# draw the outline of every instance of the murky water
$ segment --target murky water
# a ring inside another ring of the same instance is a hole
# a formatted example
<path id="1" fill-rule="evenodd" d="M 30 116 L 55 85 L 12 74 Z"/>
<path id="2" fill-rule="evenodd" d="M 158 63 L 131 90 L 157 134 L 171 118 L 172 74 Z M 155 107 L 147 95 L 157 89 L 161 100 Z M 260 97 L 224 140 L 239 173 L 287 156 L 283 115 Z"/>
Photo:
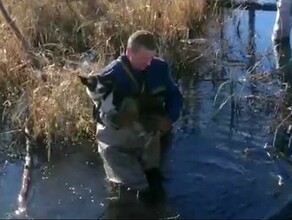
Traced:
<path id="1" fill-rule="evenodd" d="M 18 194 L 20 189 L 22 172 L 22 164 L 20 163 L 11 164 L 7 163 L 3 163 L 5 164 L 1 164 L 0 171 L 0 217 L 2 218 L 6 217 L 9 213 L 13 213 L 16 208 L 16 202 Z"/>
<path id="2" fill-rule="evenodd" d="M 199 68 L 199 74 L 205 77 L 197 83 L 192 75 L 186 75 L 179 83 L 185 97 L 185 104 L 182 118 L 175 127 L 175 135 L 171 147 L 166 157 L 163 169 L 166 179 L 165 183 L 168 199 L 168 206 L 175 212 L 180 213 L 181 218 L 214 218 L 219 219 L 226 218 L 230 219 L 243 218 L 268 218 L 277 213 L 281 217 L 289 219 L 292 215 L 289 211 L 289 204 L 292 199 L 292 166 L 283 160 L 270 158 L 263 146 L 272 138 L 268 133 L 268 126 L 275 113 L 272 107 L 274 102 L 277 98 L 280 87 L 278 76 L 271 75 L 266 79 L 254 81 L 249 80 L 251 75 L 275 68 L 275 60 L 271 38 L 275 12 L 226 11 L 221 18 L 225 23 L 223 31 L 216 23 L 210 25 L 208 49 L 214 52 L 212 56 L 208 56 Z M 103 169 L 97 157 L 89 156 L 88 150 L 80 153 L 75 153 L 52 165 L 45 165 L 41 168 L 34 171 L 32 189 L 29 196 L 28 214 L 33 218 L 98 218 L 103 212 L 106 206 Z M 0 166 L 0 218 L 8 217 L 16 209 L 17 195 L 19 191 L 21 179 L 22 163 L 11 164 L 6 163 Z M 230 95 L 230 87 L 227 83 L 217 97 L 216 106 L 213 102 L 218 89 L 223 81 L 217 78 L 230 78 L 239 79 L 240 84 L 234 80 L 233 92 L 238 107 L 234 109 L 230 98 L 220 111 L 216 111 L 220 106 Z M 271 106 L 264 106 L 260 100 L 246 99 L 252 95 L 271 98 Z M 256 65 L 255 71 L 248 72 L 246 68 Z M 213 55 L 217 55 L 215 68 L 210 64 L 214 62 Z M 215 82 L 210 81 L 211 76 L 216 78 Z M 145 217 L 145 210 L 140 214 Z M 133 208 L 126 206 L 129 210 Z"/>
<path id="3" fill-rule="evenodd" d="M 93 160 L 90 161 L 88 157 L 84 154 L 74 154 L 51 166 L 43 167 L 44 168 L 33 173 L 33 178 L 34 182 L 29 200 L 29 215 L 35 218 L 97 218 L 103 211 L 105 203 L 104 199 L 106 195 L 104 185 L 104 174 L 102 165 Z"/>

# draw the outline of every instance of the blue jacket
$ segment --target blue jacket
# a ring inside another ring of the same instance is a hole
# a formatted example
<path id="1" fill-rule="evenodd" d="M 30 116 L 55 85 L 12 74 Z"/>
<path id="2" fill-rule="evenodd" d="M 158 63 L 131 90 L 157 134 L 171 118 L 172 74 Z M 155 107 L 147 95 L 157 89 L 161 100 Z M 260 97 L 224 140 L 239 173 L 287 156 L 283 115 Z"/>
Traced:
<path id="1" fill-rule="evenodd" d="M 178 120 L 183 103 L 183 98 L 177 86 L 174 82 L 170 74 L 169 66 L 166 62 L 159 58 L 155 57 L 152 61 L 150 65 L 143 71 L 134 71 L 131 67 L 130 63 L 128 59 L 125 55 L 121 55 L 118 59 L 113 61 L 105 67 L 104 67 L 99 75 L 99 82 L 101 83 L 105 90 L 112 90 L 114 87 L 118 92 L 118 97 L 114 102 L 115 105 L 118 105 L 123 98 L 137 93 L 138 89 L 142 87 L 144 81 L 144 92 L 152 94 L 158 93 L 162 94 L 164 103 L 164 107 L 167 115 L 173 124 Z M 125 70 L 123 64 L 119 60 L 123 61 L 126 65 L 132 74 L 131 74 L 140 87 L 137 86 Z"/>

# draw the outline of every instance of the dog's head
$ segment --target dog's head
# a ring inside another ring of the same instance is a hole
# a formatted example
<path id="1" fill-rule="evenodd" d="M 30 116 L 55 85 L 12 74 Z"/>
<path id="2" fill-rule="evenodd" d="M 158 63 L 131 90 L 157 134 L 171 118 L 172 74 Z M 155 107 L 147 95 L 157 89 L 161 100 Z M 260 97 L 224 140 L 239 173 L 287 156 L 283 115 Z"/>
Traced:
<path id="1" fill-rule="evenodd" d="M 88 91 L 95 92 L 98 82 L 98 77 L 95 75 L 78 75 L 79 78 L 83 85 L 84 85 L 90 90 Z"/>
<path id="2" fill-rule="evenodd" d="M 79 78 L 82 84 L 86 87 L 86 91 L 87 93 L 94 103 L 97 103 L 99 101 L 103 94 L 99 91 L 99 83 L 98 76 L 96 75 L 78 75 Z"/>
<path id="3" fill-rule="evenodd" d="M 109 110 L 115 109 L 115 106 L 113 101 L 114 95 L 110 88 L 105 86 L 100 83 L 99 75 L 89 75 L 83 76 L 85 75 L 80 75 L 78 76 L 82 84 L 86 87 L 86 91 L 88 95 L 94 103 L 96 107 L 100 105 L 101 111 L 106 112 L 111 111 Z"/>

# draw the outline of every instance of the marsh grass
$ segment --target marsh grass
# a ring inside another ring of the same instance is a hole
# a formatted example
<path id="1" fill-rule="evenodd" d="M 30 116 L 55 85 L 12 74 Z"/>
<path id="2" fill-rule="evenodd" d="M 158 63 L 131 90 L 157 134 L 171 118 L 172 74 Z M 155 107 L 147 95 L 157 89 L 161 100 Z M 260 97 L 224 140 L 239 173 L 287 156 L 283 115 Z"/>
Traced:
<path id="1" fill-rule="evenodd" d="M 175 67 L 175 61 L 180 60 L 180 66 L 194 65 L 188 61 L 198 54 L 192 52 L 190 56 L 186 57 L 186 52 L 182 52 L 180 40 L 188 38 L 190 30 L 198 30 L 198 34 L 202 31 L 201 26 L 204 22 L 205 0 L 169 0 L 101 0 L 97 1 L 46 0 L 42 1 L 36 0 L 6 0 L 2 2 L 11 16 L 15 21 L 18 27 L 33 48 L 35 53 L 44 61 L 41 70 L 34 69 L 29 65 L 21 44 L 2 17 L 0 21 L 0 77 L 1 99 L 3 116 L 11 129 L 23 129 L 25 118 L 29 119 L 30 128 L 35 139 L 42 137 L 47 144 L 59 140 L 77 140 L 82 137 L 94 138 L 94 125 L 91 120 L 91 104 L 77 76 L 80 72 L 79 65 L 79 57 L 82 52 L 92 49 L 98 52 L 98 62 L 97 69 L 104 65 L 107 60 L 114 58 L 124 49 L 127 38 L 132 32 L 138 29 L 147 29 L 155 33 L 159 40 L 159 55 L 165 58 Z M 47 77 L 45 81 L 41 81 L 35 76 L 40 72 Z"/>

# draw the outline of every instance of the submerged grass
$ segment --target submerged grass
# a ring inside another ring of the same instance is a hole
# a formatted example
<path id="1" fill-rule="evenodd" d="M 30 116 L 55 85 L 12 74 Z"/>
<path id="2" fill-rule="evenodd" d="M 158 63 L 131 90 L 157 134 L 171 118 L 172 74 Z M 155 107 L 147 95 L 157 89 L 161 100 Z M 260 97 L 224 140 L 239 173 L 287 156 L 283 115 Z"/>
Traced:
<path id="1" fill-rule="evenodd" d="M 30 44 L 35 52 L 43 61 L 41 70 L 36 70 L 29 66 L 21 44 L 2 17 L 0 21 L 0 76 L 1 100 L 3 112 L 3 116 L 11 129 L 23 128 L 25 119 L 29 117 L 29 122 L 34 138 L 41 137 L 48 142 L 59 140 L 75 140 L 85 136 L 89 138 L 94 138 L 94 125 L 91 121 L 91 104 L 85 93 L 84 89 L 76 76 L 80 72 L 78 64 L 80 53 L 93 48 L 98 52 L 98 61 L 95 68 L 99 68 L 107 61 L 117 56 L 123 49 L 128 36 L 137 29 L 147 29 L 155 33 L 159 40 L 159 54 L 170 62 L 175 69 L 194 65 L 191 61 L 197 53 L 192 51 L 191 55 L 183 49 L 180 40 L 189 38 L 190 31 L 197 30 L 197 36 L 202 30 L 206 5 L 205 0 L 157 0 L 153 1 L 147 0 L 87 0 L 79 1 L 63 0 L 46 0 L 42 1 L 34 0 L 4 0 L 4 5 L 24 36 Z M 36 77 L 39 71 L 46 76 L 46 81 L 41 81 Z M 179 68 L 174 62 L 180 60 Z"/>

